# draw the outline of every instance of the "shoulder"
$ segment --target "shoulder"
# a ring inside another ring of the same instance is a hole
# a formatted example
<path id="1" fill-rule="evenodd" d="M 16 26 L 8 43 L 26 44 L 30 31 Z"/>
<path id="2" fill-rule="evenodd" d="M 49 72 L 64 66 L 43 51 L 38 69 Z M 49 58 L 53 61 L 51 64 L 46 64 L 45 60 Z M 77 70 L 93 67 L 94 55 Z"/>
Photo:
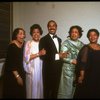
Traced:
<path id="1" fill-rule="evenodd" d="M 69 42 L 71 40 L 67 39 L 63 41 L 65 42 L 63 43 Z"/>
<path id="2" fill-rule="evenodd" d="M 44 39 L 50 37 L 50 35 L 48 34 L 44 36 L 40 39 Z"/>
<path id="3" fill-rule="evenodd" d="M 25 46 L 31 46 L 31 42 L 33 41 L 29 40 L 27 42 L 26 40 Z"/>
<path id="4" fill-rule="evenodd" d="M 40 42 L 43 42 L 44 40 L 44 42 L 49 40 L 50 39 L 50 35 L 48 34 L 46 35 L 42 37 L 41 36 Z"/>
<path id="5" fill-rule="evenodd" d="M 68 44 L 70 42 L 69 39 L 65 39 L 67 40 L 64 40 L 62 44 Z"/>
<path id="6" fill-rule="evenodd" d="M 30 44 L 32 42 L 29 40 L 25 42 L 27 43 L 25 44 Z"/>
<path id="7" fill-rule="evenodd" d="M 18 46 L 13 42 L 10 42 L 12 43 L 9 43 L 8 48 L 14 48 Z"/>
<path id="8" fill-rule="evenodd" d="M 13 52 L 17 50 L 17 47 L 15 43 L 10 43 L 8 46 L 8 52 Z"/>
<path id="9" fill-rule="evenodd" d="M 48 34 L 42 37 L 41 36 L 41 40 L 42 40 L 48 37 Z"/>
<path id="10" fill-rule="evenodd" d="M 79 43 L 85 45 L 82 41 L 78 40 Z"/>
<path id="11" fill-rule="evenodd" d="M 58 39 L 58 40 L 62 42 L 62 40 L 59 36 Z"/>
<path id="12" fill-rule="evenodd" d="M 89 48 L 89 46 L 90 45 L 86 44 L 82 47 L 85 48 Z"/>
<path id="13" fill-rule="evenodd" d="M 62 47 L 68 47 L 69 45 L 68 39 L 67 38 L 64 42 L 63 40 Z"/>
<path id="14" fill-rule="evenodd" d="M 89 47 L 88 43 L 87 45 L 86 43 L 81 49 L 80 51 L 88 51 Z"/>

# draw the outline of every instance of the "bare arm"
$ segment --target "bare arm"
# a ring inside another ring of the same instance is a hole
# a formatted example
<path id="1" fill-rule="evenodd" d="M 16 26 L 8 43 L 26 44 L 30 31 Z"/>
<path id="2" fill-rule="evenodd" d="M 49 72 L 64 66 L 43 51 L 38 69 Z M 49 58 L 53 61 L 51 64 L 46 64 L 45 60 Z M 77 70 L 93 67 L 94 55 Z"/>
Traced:
<path id="1" fill-rule="evenodd" d="M 82 83 L 84 78 L 84 70 L 81 70 L 80 72 L 80 76 L 78 78 L 78 83 Z"/>
<path id="2" fill-rule="evenodd" d="M 30 60 L 34 59 L 35 58 L 46 54 L 46 50 L 43 49 L 38 52 L 38 53 L 30 55 Z"/>
<path id="3" fill-rule="evenodd" d="M 16 78 L 19 85 L 23 85 L 23 81 L 21 77 L 18 72 L 19 71 L 13 71 L 13 73 L 15 77 Z"/>

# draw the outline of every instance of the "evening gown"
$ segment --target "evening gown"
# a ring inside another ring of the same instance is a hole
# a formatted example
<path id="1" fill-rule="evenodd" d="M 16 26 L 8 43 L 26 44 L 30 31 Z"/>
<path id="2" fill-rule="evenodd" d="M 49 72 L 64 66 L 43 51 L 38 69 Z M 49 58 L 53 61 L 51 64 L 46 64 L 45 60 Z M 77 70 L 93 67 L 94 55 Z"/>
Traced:
<path id="1" fill-rule="evenodd" d="M 83 47 L 79 53 L 78 58 L 78 63 L 76 67 L 76 88 L 74 96 L 74 98 L 100 98 L 100 50 L 95 50 L 90 47 L 87 45 Z M 85 72 L 85 74 L 84 79 L 82 84 L 77 83 L 77 81 L 79 74 L 79 70 L 81 70 L 82 68 Z"/>
<path id="2" fill-rule="evenodd" d="M 31 40 L 32 41 L 27 41 L 25 45 L 24 54 L 24 61 L 23 59 L 24 68 L 26 72 L 26 89 L 27 99 L 43 99 L 43 87 L 42 72 L 42 59 L 41 61 L 40 57 L 37 57 L 31 60 L 28 59 L 30 59 L 30 55 L 33 54 L 35 54 L 39 52 L 39 42 L 38 42 Z"/>
<path id="3" fill-rule="evenodd" d="M 61 77 L 59 87 L 58 95 L 58 99 L 72 99 L 73 97 L 74 92 L 75 88 L 75 85 L 74 87 L 73 82 L 75 78 L 75 65 L 70 62 L 74 59 L 77 59 L 77 56 L 80 50 L 83 46 L 84 45 L 81 41 L 77 40 L 78 41 L 73 41 L 69 38 L 67 39 L 63 42 L 63 43 L 61 47 L 61 52 L 67 52 L 65 51 L 69 52 L 68 56 L 65 58 L 63 58 L 63 63 Z"/>
<path id="4" fill-rule="evenodd" d="M 18 48 L 16 45 L 16 44 L 13 43 L 9 45 L 7 53 L 7 57 L 6 58 L 4 71 L 3 78 L 3 98 L 25 98 L 26 96 L 25 81 L 25 72 L 23 66 L 23 46 L 22 48 Z M 18 85 L 17 81 L 15 77 L 12 72 L 12 71 L 16 70 L 17 70 L 19 74 L 22 78 L 24 82 L 24 85 L 22 86 Z"/>

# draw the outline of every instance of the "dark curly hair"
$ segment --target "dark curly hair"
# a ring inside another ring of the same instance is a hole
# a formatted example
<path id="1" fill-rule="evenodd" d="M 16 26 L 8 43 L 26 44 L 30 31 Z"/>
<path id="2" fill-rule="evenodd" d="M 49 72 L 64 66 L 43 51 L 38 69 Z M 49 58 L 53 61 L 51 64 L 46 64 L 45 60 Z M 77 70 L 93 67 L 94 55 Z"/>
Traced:
<path id="1" fill-rule="evenodd" d="M 34 28 L 35 29 L 39 29 L 40 33 L 41 36 L 43 33 L 43 31 L 40 25 L 38 24 L 33 24 L 30 28 L 30 35 L 32 36 Z"/>
<path id="2" fill-rule="evenodd" d="M 19 32 L 19 30 L 22 30 L 24 33 L 25 35 L 25 30 L 22 28 L 18 28 L 14 29 L 14 30 L 12 34 L 12 40 L 16 40 L 17 39 L 17 35 Z"/>
<path id="3" fill-rule="evenodd" d="M 71 26 L 69 32 L 68 31 L 69 35 L 70 36 L 73 29 L 76 28 L 78 30 L 79 34 L 79 39 L 82 35 L 82 33 L 83 31 L 81 27 L 77 25 L 73 25 L 75 26 Z"/>
<path id="4" fill-rule="evenodd" d="M 95 32 L 99 38 L 99 31 L 97 29 L 91 28 L 93 29 L 89 29 L 89 31 L 87 33 L 87 38 L 89 38 L 91 32 Z"/>

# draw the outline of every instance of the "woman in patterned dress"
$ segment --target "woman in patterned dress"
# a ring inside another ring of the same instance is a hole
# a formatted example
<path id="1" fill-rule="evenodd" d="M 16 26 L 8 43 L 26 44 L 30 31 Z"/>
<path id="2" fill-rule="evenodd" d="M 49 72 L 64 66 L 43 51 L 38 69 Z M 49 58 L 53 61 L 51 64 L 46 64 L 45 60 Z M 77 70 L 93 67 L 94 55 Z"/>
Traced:
<path id="1" fill-rule="evenodd" d="M 83 32 L 81 27 L 76 25 L 77 26 L 74 26 L 70 27 L 69 33 L 69 37 L 64 41 L 61 47 L 61 52 L 65 52 L 65 51 L 69 52 L 69 55 L 65 58 L 63 58 L 62 74 L 61 77 L 59 88 L 58 94 L 58 98 L 68 99 L 73 98 L 74 89 L 75 89 L 73 82 L 75 78 L 75 66 L 77 62 L 77 57 L 79 50 L 83 47 L 83 43 L 78 39 L 82 36 L 82 32 Z"/>

